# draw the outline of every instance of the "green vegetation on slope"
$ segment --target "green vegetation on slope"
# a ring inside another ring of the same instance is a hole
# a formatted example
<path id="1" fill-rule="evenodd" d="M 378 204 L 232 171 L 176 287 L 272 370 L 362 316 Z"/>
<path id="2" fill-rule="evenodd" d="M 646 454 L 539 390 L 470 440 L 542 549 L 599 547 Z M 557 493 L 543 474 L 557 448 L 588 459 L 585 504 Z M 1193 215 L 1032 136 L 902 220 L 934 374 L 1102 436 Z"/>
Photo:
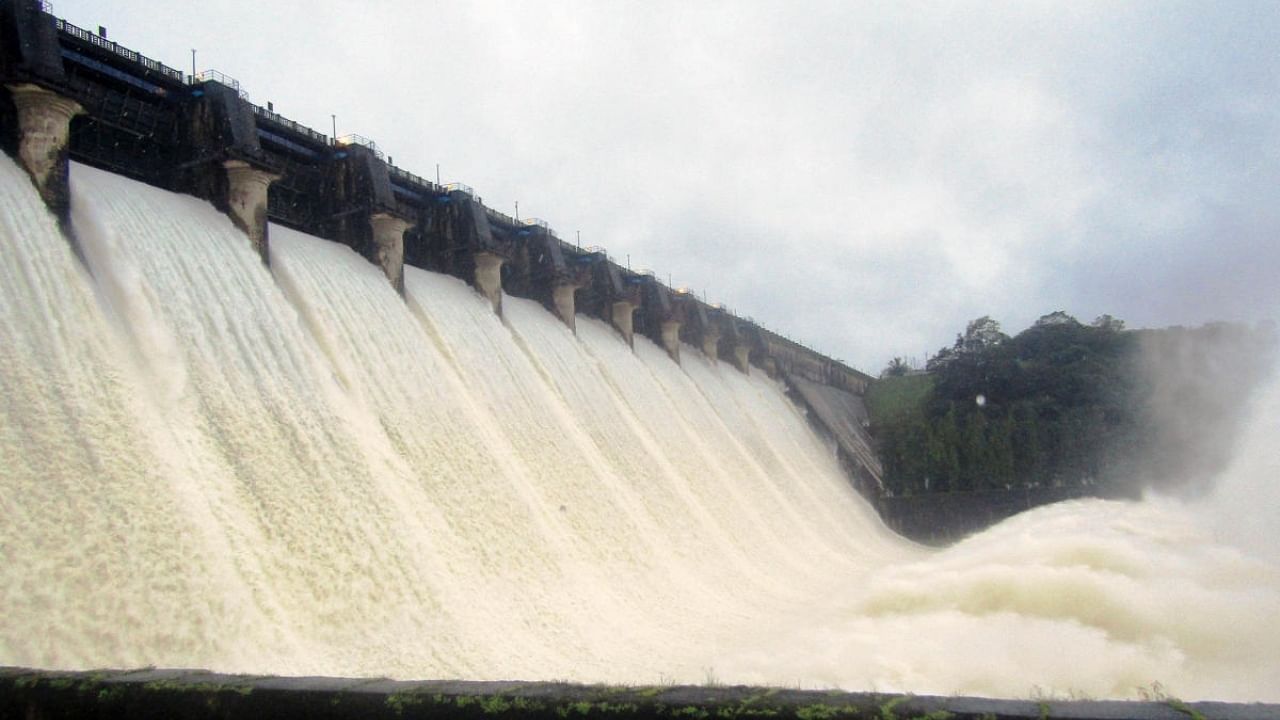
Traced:
<path id="1" fill-rule="evenodd" d="M 1155 486 L 1191 489 L 1225 464 L 1249 395 L 1270 367 L 1275 342 L 1272 328 L 1217 323 L 1192 329 L 1126 331 L 1121 322 L 1105 315 L 1088 326 L 1059 311 L 1046 316 L 1013 338 L 1002 333 L 997 322 L 985 317 L 971 322 L 952 347 L 942 349 L 927 365 L 927 374 L 909 374 L 897 359 L 867 394 L 868 408 L 883 464 L 886 488 L 895 495 L 1042 486 Z"/>
<path id="2" fill-rule="evenodd" d="M 899 419 L 904 416 L 919 414 L 933 389 L 934 384 L 932 375 L 916 374 L 911 375 L 887 376 L 872 384 L 867 393 L 865 399 L 870 416 L 882 422 L 891 419 Z"/>

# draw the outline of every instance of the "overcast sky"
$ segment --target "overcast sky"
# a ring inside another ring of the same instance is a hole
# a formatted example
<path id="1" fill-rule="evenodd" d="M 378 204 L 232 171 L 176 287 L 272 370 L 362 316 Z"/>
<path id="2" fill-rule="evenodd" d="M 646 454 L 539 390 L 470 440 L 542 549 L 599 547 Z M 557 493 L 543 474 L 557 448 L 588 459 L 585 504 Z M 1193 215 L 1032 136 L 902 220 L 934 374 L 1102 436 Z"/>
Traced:
<path id="1" fill-rule="evenodd" d="M 938 2 L 540 2 L 284 1 L 166 2 L 54 0 L 54 13 L 176 68 L 216 69 L 238 79 L 254 101 L 327 134 L 335 113 L 339 134 L 367 135 L 406 170 L 469 184 L 494 209 L 547 220 L 566 240 L 604 246 L 620 262 L 651 270 L 788 336 L 875 374 L 895 355 L 919 358 L 951 342 L 969 319 L 990 314 L 1012 334 L 1054 309 L 1088 320 L 1107 312 L 1136 327 L 1275 318 L 1280 289 L 1280 2 Z"/>

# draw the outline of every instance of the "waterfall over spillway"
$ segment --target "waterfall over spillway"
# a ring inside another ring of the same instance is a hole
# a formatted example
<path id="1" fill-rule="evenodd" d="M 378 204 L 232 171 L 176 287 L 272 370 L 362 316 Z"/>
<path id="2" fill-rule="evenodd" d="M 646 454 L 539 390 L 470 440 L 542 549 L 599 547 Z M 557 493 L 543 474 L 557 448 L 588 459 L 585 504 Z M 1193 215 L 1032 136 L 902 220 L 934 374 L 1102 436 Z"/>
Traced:
<path id="1" fill-rule="evenodd" d="M 579 315 L 576 335 L 536 303 L 507 296 L 502 318 L 472 288 L 453 278 L 406 267 L 403 298 L 375 267 L 346 247 L 272 225 L 270 270 L 226 218 L 207 204 L 82 166 L 72 167 L 73 225 L 86 262 L 77 259 L 21 170 L 5 157 L 0 166 L 0 664 L 61 668 L 158 665 L 260 673 L 649 682 L 736 682 L 1018 696 L 1045 693 L 1126 696 L 1156 682 L 1185 697 L 1280 701 L 1280 568 L 1248 544 L 1275 540 L 1271 521 L 1238 546 L 1216 526 L 1273 475 L 1272 416 L 1261 419 L 1216 504 L 1071 502 L 1026 513 L 944 551 L 926 551 L 889 533 L 842 475 L 834 454 L 772 380 L 715 363 L 686 346 L 679 365 L 641 336 L 632 349 L 605 323 Z M 1262 406 L 1280 408 L 1274 388 Z"/>

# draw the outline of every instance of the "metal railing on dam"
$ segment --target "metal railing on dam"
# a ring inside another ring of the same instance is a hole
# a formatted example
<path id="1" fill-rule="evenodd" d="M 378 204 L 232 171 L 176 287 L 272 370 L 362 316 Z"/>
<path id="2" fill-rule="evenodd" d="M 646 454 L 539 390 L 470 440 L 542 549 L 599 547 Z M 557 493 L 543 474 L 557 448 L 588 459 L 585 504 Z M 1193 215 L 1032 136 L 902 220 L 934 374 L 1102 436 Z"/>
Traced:
<path id="1" fill-rule="evenodd" d="M 74 25 L 60 18 L 55 18 L 56 26 L 59 31 L 138 64 L 147 69 L 157 72 L 180 82 L 184 80 L 183 73 L 106 38 Z"/>

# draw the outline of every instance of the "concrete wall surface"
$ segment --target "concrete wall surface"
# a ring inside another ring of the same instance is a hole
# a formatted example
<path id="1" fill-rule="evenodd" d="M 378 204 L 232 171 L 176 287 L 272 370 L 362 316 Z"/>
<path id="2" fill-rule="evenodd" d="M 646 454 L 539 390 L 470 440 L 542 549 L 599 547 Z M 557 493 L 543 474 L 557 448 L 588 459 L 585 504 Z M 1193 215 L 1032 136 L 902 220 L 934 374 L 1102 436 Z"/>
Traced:
<path id="1" fill-rule="evenodd" d="M 1131 489 L 1106 486 L 1065 486 L 984 490 L 964 492 L 932 493 L 898 497 L 882 496 L 875 501 L 881 517 L 890 528 L 914 541 L 937 546 L 946 545 L 983 530 L 1014 515 L 1043 505 L 1070 500 L 1092 498 L 1119 500 L 1136 500 L 1137 492 Z"/>
<path id="2" fill-rule="evenodd" d="M 854 461 L 856 467 L 866 478 L 868 486 L 860 489 L 866 494 L 878 494 L 882 487 L 883 468 L 872 439 L 866 428 L 869 423 L 868 414 L 863 396 L 854 394 L 836 387 L 815 383 L 801 376 L 785 375 L 788 384 L 799 394 L 799 398 L 814 415 L 824 429 L 833 436 L 841 450 Z"/>
<path id="3" fill-rule="evenodd" d="M 740 686 L 610 686 L 525 682 L 397 681 L 387 679 L 224 675 L 197 670 L 159 669 L 62 672 L 0 667 L 0 719 L 44 720 L 54 718 L 295 718 L 370 719 L 435 718 L 441 720 L 529 719 L 534 720 L 623 720 L 659 718 L 678 720 L 1003 720 L 1193 720 L 1258 720 L 1280 718 L 1280 705 L 1203 702 L 1186 703 L 1166 698 L 1141 702 L 1102 701 L 1008 700 L 791 690 Z"/>

